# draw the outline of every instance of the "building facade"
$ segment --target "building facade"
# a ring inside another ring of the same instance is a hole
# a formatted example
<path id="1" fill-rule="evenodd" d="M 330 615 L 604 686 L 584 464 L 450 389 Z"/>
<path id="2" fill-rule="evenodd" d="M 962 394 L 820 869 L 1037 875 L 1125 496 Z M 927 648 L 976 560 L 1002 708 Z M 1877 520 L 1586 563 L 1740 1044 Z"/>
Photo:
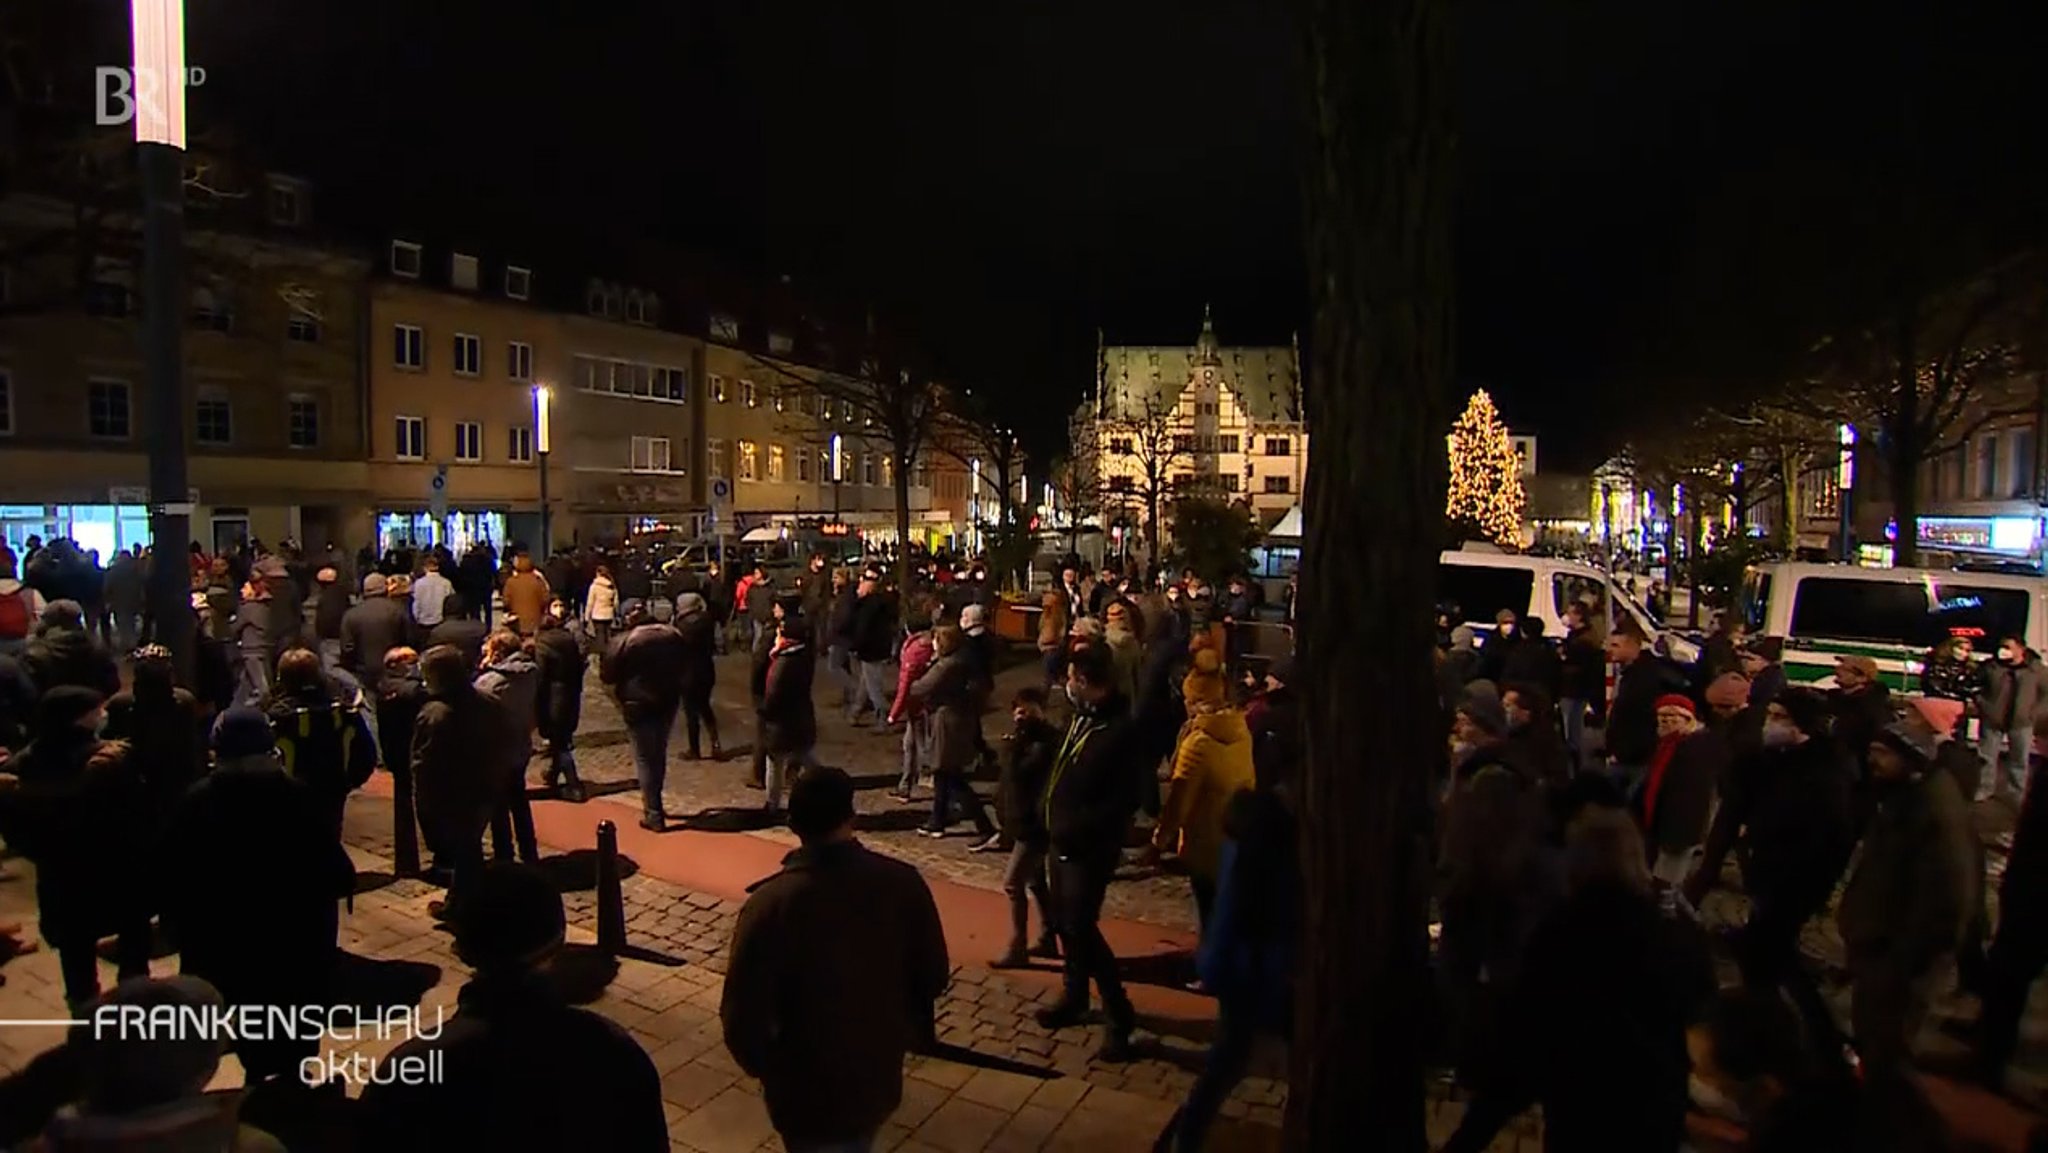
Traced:
<path id="1" fill-rule="evenodd" d="M 548 370 L 548 380 L 562 382 L 554 391 L 553 431 L 556 456 L 568 469 L 556 473 L 565 483 L 566 512 L 576 541 L 620 540 L 636 532 L 674 530 L 694 535 L 707 503 L 705 341 L 669 326 L 674 320 L 660 295 L 595 279 L 584 284 L 582 312 L 563 318 L 563 361 Z M 566 540 L 561 524 L 564 505 L 556 504 L 556 539 Z"/>
<path id="2" fill-rule="evenodd" d="M 1294 346 L 1232 347 L 1221 344 L 1206 308 L 1200 331 L 1192 346 L 1100 346 L 1095 390 L 1070 423 L 1077 465 L 1092 481 L 1113 546 L 1131 552 L 1142 538 L 1152 490 L 1159 490 L 1162 517 L 1169 518 L 1170 493 L 1203 493 L 1245 504 L 1263 526 L 1275 523 L 1299 501 L 1306 468 L 1309 436 L 1302 418 L 1300 358 Z M 1170 535 L 1170 523 L 1162 526 L 1161 539 Z"/>
<path id="3" fill-rule="evenodd" d="M 459 554 L 475 542 L 539 544 L 538 425 L 535 390 L 546 364 L 566 364 L 562 318 L 536 304 L 534 270 L 511 261 L 487 260 L 474 250 L 402 239 L 392 241 L 372 285 L 364 354 L 369 376 L 368 453 L 378 546 L 444 544 Z"/>
<path id="4" fill-rule="evenodd" d="M 310 235 L 310 191 L 303 182 L 275 174 L 261 179 L 254 195 L 216 204 L 194 204 L 187 213 L 183 412 L 195 542 L 216 549 L 250 537 L 273 543 L 288 537 L 318 545 L 359 541 L 369 532 L 362 362 L 368 261 Z M 166 415 L 148 394 L 138 342 L 141 310 L 139 220 L 102 215 L 87 229 L 71 203 L 23 194 L 0 201 L 0 250 L 14 255 L 0 272 L 0 449 L 7 463 L 0 530 L 17 549 L 28 535 L 70 537 L 104 556 L 148 540 L 147 431 Z"/>

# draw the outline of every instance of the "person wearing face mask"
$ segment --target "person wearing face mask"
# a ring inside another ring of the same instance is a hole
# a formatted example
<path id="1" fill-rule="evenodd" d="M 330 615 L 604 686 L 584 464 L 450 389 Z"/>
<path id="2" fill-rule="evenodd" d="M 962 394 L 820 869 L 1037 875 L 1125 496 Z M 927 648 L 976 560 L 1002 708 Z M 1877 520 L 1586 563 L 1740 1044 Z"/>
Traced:
<path id="1" fill-rule="evenodd" d="M 1854 654 L 1838 657 L 1834 673 L 1836 686 L 1830 696 L 1833 719 L 1832 731 L 1840 748 L 1849 754 L 1862 770 L 1871 743 L 1892 720 L 1892 711 L 1889 688 L 1882 680 L 1874 658 Z"/>
<path id="2" fill-rule="evenodd" d="M 2008 784 L 2016 806 L 2026 793 L 2028 756 L 2035 720 L 2048 713 L 2048 671 L 2020 637 L 2008 636 L 2000 641 L 1996 658 L 1985 670 L 1985 684 L 1977 699 L 1981 722 L 1980 752 L 1985 766 L 1974 796 L 1975 801 L 1987 800 Z"/>

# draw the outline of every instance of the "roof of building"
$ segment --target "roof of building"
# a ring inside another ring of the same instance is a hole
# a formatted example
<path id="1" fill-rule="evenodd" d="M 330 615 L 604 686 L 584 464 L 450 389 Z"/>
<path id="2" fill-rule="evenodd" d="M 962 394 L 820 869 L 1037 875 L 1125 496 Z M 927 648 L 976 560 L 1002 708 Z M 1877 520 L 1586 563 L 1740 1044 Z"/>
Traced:
<path id="1" fill-rule="evenodd" d="M 1294 347 L 1230 347 L 1219 342 L 1209 310 L 1205 308 L 1201 330 L 1192 346 L 1104 346 L 1099 352 L 1097 391 L 1093 403 L 1097 416 L 1109 417 L 1142 415 L 1148 400 L 1158 409 L 1171 409 L 1201 368 L 1214 368 L 1220 386 L 1228 388 L 1252 421 L 1263 423 L 1285 423 L 1299 420 L 1300 380 L 1298 357 Z"/>

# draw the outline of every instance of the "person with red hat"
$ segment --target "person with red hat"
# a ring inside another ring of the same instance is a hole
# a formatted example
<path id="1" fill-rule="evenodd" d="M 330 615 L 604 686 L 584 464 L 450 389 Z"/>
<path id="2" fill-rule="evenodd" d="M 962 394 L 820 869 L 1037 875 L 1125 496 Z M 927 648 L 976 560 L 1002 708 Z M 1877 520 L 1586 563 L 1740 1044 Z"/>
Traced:
<path id="1" fill-rule="evenodd" d="M 1655 711 L 1658 739 L 1641 786 L 1631 797 L 1631 809 L 1643 830 L 1653 877 L 1673 886 L 1681 884 L 1696 865 L 1712 813 L 1716 787 L 1729 762 L 1729 749 L 1721 734 L 1700 724 L 1692 698 L 1674 692 L 1656 698 Z"/>

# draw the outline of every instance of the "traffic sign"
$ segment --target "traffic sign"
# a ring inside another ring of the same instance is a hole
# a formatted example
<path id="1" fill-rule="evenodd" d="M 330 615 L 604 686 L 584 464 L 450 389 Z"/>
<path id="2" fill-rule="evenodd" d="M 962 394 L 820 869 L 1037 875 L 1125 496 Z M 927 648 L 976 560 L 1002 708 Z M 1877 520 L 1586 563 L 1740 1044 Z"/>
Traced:
<path id="1" fill-rule="evenodd" d="M 728 478 L 719 477 L 711 479 L 709 487 L 709 496 L 711 505 L 716 509 L 722 509 L 730 503 L 732 492 L 732 483 Z"/>
<path id="2" fill-rule="evenodd" d="M 429 484 L 430 505 L 433 517 L 437 525 L 445 523 L 447 512 L 447 465 L 437 465 Z"/>

